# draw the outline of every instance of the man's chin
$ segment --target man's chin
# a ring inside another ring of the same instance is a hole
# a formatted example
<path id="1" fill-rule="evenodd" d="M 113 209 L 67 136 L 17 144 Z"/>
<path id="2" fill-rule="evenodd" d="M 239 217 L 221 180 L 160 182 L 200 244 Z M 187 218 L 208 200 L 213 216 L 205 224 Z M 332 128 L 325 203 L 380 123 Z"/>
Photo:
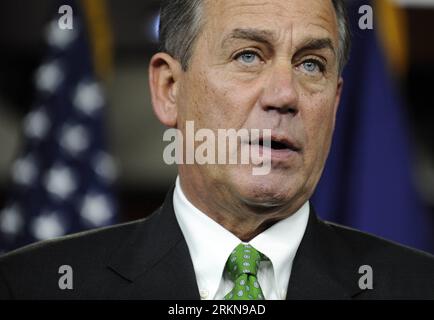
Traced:
<path id="1" fill-rule="evenodd" d="M 287 205 L 291 200 L 291 188 L 288 184 L 288 182 L 284 183 L 278 179 L 273 179 L 261 177 L 248 177 L 245 179 L 241 179 L 237 180 L 235 188 L 237 193 L 244 203 L 252 207 L 272 208 L 281 207 Z"/>

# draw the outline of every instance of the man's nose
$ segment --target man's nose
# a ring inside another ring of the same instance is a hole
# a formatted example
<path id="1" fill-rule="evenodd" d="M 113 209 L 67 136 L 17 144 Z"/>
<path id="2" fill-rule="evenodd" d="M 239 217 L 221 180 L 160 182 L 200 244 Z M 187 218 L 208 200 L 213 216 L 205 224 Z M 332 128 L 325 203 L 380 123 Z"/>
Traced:
<path id="1" fill-rule="evenodd" d="M 299 96 L 295 81 L 290 64 L 286 63 L 286 64 L 274 67 L 265 85 L 260 101 L 262 108 L 266 111 L 270 111 L 274 110 L 280 113 L 290 113 L 294 115 L 298 114 L 298 104 Z"/>

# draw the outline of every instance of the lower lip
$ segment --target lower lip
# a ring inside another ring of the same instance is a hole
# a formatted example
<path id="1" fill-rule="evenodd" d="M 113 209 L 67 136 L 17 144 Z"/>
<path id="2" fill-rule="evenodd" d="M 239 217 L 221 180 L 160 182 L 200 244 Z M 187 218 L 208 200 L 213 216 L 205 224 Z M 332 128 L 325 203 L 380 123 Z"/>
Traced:
<path id="1" fill-rule="evenodd" d="M 289 149 L 274 149 L 266 147 L 264 147 L 260 145 L 250 145 L 250 147 L 255 147 L 259 148 L 258 152 L 261 157 L 263 157 L 264 153 L 269 153 L 272 160 L 277 161 L 275 160 L 280 160 L 280 161 L 289 159 L 292 156 L 298 153 L 299 152 Z"/>

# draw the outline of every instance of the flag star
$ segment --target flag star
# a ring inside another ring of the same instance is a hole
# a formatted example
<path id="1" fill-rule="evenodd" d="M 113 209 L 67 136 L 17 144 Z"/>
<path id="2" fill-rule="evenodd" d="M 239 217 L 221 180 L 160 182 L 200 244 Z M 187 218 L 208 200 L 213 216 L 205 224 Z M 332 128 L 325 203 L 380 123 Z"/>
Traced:
<path id="1" fill-rule="evenodd" d="M 20 211 L 15 204 L 13 206 L 5 208 L 0 214 L 0 228 L 1 232 L 10 235 L 14 235 L 18 234 L 24 225 L 24 220 Z"/>
<path id="2" fill-rule="evenodd" d="M 116 165 L 113 159 L 110 155 L 105 152 L 101 151 L 95 157 L 93 162 L 94 166 L 94 169 L 97 174 L 108 182 L 112 182 L 116 179 L 117 173 Z"/>
<path id="3" fill-rule="evenodd" d="M 84 126 L 80 125 L 72 125 L 68 124 L 63 127 L 61 132 L 60 139 L 60 146 L 67 151 L 72 155 L 76 155 L 82 152 L 88 148 L 90 143 L 90 137 L 88 131 Z"/>
<path id="4" fill-rule="evenodd" d="M 50 125 L 50 121 L 45 111 L 40 110 L 36 110 L 31 112 L 26 116 L 24 124 L 24 130 L 27 136 L 31 138 L 40 139 L 44 138 L 48 131 Z"/>
<path id="5" fill-rule="evenodd" d="M 64 78 L 64 74 L 61 68 L 59 62 L 53 61 L 43 65 L 37 70 L 36 77 L 36 84 L 37 88 L 41 91 L 45 91 L 49 93 L 53 93 L 58 87 Z"/>
<path id="6" fill-rule="evenodd" d="M 12 168 L 12 178 L 14 182 L 18 184 L 27 186 L 31 185 L 34 181 L 37 175 L 38 171 L 35 162 L 34 158 L 31 156 L 27 156 L 26 158 L 22 158 L 17 160 L 14 164 Z"/>
<path id="7" fill-rule="evenodd" d="M 54 19 L 48 26 L 46 32 L 46 38 L 49 45 L 56 47 L 60 49 L 64 49 L 75 40 L 78 34 L 75 28 L 71 29 L 63 29 L 59 28 L 58 21 Z"/>
<path id="8" fill-rule="evenodd" d="M 62 200 L 66 199 L 77 189 L 76 180 L 71 170 L 63 166 L 57 165 L 50 169 L 45 178 L 45 186 L 48 192 L 54 196 Z"/>
<path id="9" fill-rule="evenodd" d="M 81 217 L 88 223 L 93 226 L 103 226 L 109 222 L 113 215 L 112 208 L 111 204 L 105 195 L 101 194 L 88 194 L 84 198 L 80 212 Z"/>
<path id="10" fill-rule="evenodd" d="M 77 87 L 73 100 L 74 105 L 80 110 L 86 114 L 90 116 L 103 107 L 104 103 L 104 98 L 101 86 L 97 83 L 93 81 L 82 81 Z"/>
<path id="11" fill-rule="evenodd" d="M 57 214 L 54 212 L 49 213 L 44 213 L 36 217 L 31 223 L 31 229 L 32 233 L 36 239 L 41 240 L 46 240 L 58 237 L 64 235 L 66 231 L 64 225 Z"/>

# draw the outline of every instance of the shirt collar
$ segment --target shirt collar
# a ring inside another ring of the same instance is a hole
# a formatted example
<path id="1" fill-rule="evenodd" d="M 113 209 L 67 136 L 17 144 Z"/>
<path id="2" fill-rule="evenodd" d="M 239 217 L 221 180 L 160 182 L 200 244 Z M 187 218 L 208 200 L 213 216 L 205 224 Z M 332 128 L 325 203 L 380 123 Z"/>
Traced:
<path id="1" fill-rule="evenodd" d="M 306 229 L 309 216 L 309 202 L 306 202 L 300 209 L 290 216 L 278 222 L 258 235 L 249 242 L 253 247 L 261 252 L 269 258 L 272 264 L 276 283 L 276 288 L 281 292 L 286 293 L 291 272 L 293 261 Z"/>
<path id="2" fill-rule="evenodd" d="M 190 252 L 199 288 L 207 288 L 210 297 L 214 297 L 219 287 L 227 259 L 235 247 L 242 242 L 240 239 L 219 224 L 194 206 L 186 197 L 182 190 L 178 176 L 173 198 L 174 211 Z M 307 201 L 298 211 L 289 217 L 280 221 L 257 236 L 249 242 L 253 247 L 267 256 L 270 260 L 273 266 L 277 288 L 286 292 L 293 260 L 306 228 L 309 214 L 309 205 Z"/>
<path id="3" fill-rule="evenodd" d="M 227 259 L 232 251 L 241 241 L 234 235 L 194 206 L 186 197 L 182 191 L 178 177 L 176 182 L 176 186 L 174 191 L 173 202 L 175 214 L 188 246 L 194 267 L 199 289 L 203 288 L 207 288 L 210 297 L 214 297 L 218 289 Z"/>

